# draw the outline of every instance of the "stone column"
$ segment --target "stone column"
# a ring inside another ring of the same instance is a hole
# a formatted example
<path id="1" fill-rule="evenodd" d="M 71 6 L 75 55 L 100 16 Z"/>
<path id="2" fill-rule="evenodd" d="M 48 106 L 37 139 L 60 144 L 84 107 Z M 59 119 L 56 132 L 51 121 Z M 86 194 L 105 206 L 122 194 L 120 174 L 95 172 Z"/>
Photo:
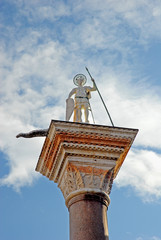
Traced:
<path id="1" fill-rule="evenodd" d="M 102 196 L 98 194 L 90 193 L 83 193 L 79 195 L 74 197 L 68 202 L 68 206 L 70 218 L 70 240 L 107 240 L 109 239 L 107 220 L 107 208 L 109 204 L 109 197 L 107 200 L 106 196 Z"/>
<path id="2" fill-rule="evenodd" d="M 112 186 L 113 181 L 117 174 L 129 150 L 138 130 L 134 129 L 121 128 L 87 124 L 52 120 L 49 129 L 48 134 L 45 140 L 37 165 L 36 170 L 51 180 L 57 183 L 63 194 L 66 205 L 69 209 L 70 221 L 70 240 L 108 240 L 107 209 L 110 202 L 109 196 Z"/>

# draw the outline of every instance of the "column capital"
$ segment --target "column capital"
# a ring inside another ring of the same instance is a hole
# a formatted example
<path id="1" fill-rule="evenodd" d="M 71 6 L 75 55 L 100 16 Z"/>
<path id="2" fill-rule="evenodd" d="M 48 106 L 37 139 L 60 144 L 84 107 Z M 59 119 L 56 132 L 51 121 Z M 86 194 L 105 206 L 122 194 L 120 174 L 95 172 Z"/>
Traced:
<path id="1" fill-rule="evenodd" d="M 115 178 L 127 154 L 138 131 L 137 129 L 122 128 L 88 124 L 52 120 L 35 170 L 57 183 L 63 194 L 67 205 L 72 198 L 82 194 L 101 196 L 105 198 L 107 203 L 110 204 L 109 196 L 114 178 Z"/>

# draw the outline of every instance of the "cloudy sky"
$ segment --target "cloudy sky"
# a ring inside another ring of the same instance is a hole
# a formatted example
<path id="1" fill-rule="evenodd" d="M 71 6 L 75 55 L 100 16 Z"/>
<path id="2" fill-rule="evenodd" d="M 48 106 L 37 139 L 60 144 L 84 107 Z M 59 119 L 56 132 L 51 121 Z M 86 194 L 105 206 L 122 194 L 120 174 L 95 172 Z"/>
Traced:
<path id="1" fill-rule="evenodd" d="M 83 0 L 58 0 L 0 0 L 0 123 L 0 178 L 1 204 L 0 235 L 3 240 L 13 239 L 17 240 L 54 239 L 58 240 L 69 239 L 69 230 L 68 211 L 65 206 L 63 197 L 57 185 L 34 171 L 45 138 L 25 139 L 15 139 L 16 135 L 21 132 L 27 132 L 34 129 L 47 129 L 52 119 L 59 120 L 65 120 L 65 101 L 73 86 L 73 77 L 80 72 L 88 77 L 88 85 L 92 84 L 84 66 L 87 66 L 96 82 L 112 117 L 115 126 L 123 127 L 138 128 L 139 133 L 115 181 L 111 195 L 111 202 L 108 213 L 110 240 L 161 240 L 161 66 L 161 2 L 157 0 Z M 96 124 L 111 125 L 107 115 L 97 93 L 93 91 L 91 103 Z"/>

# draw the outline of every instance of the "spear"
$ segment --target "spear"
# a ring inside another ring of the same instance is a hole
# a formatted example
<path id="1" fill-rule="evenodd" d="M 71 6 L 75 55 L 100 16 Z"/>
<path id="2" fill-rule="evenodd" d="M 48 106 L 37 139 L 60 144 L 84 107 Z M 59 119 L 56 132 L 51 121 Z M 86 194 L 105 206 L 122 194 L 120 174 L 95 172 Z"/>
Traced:
<path id="1" fill-rule="evenodd" d="M 112 125 L 114 128 L 114 125 L 108 110 L 103 99 L 97 86 L 95 81 L 91 75 L 87 67 L 85 67 L 91 79 L 94 83 L 97 91 L 100 97 L 103 104 L 108 115 Z"/>

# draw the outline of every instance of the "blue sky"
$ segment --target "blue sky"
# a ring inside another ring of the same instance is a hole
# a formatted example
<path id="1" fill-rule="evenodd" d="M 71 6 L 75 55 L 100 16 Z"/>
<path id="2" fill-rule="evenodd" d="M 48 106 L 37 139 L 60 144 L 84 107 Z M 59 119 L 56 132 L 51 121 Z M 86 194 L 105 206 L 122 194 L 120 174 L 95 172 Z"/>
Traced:
<path id="1" fill-rule="evenodd" d="M 110 112 L 115 126 L 124 127 L 139 128 L 139 133 L 114 183 L 111 195 L 111 202 L 108 212 L 108 216 L 110 240 L 161 240 L 161 93 L 161 30 L 161 2 L 148 0 L 105 0 L 66 1 L 20 0 L 0 0 L 0 7 L 0 102 L 0 136 L 0 183 L 1 199 L 0 210 L 1 214 L 0 225 L 0 235 L 3 240 L 13 239 L 17 240 L 54 239 L 58 240 L 69 239 L 69 230 L 68 211 L 65 206 L 64 199 L 57 185 L 34 171 L 45 138 L 27 139 L 16 139 L 15 136 L 19 133 L 41 128 L 48 128 L 51 119 L 60 120 L 65 120 L 65 101 L 70 91 L 74 87 L 72 78 L 80 72 L 87 76 L 89 86 L 91 82 L 85 70 L 86 65 L 95 79 Z M 96 124 L 111 125 L 97 93 L 93 92 L 91 102 Z"/>

